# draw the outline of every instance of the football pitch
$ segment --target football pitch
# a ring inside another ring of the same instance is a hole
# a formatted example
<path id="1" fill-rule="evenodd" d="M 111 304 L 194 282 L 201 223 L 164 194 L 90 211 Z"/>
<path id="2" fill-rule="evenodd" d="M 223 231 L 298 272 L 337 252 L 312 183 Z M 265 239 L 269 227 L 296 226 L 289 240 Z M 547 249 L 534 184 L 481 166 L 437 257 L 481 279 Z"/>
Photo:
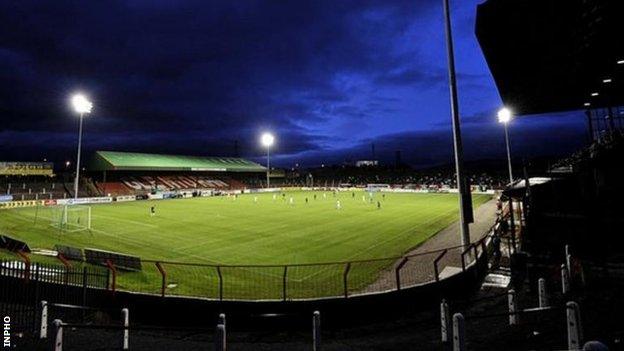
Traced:
<path id="1" fill-rule="evenodd" d="M 294 191 L 282 193 L 264 193 L 184 199 L 124 202 L 91 206 L 92 230 L 65 233 L 52 225 L 51 215 L 43 208 L 0 210 L 0 233 L 25 241 L 31 248 L 52 249 L 55 244 L 102 249 L 138 256 L 145 260 L 170 261 L 224 266 L 220 272 L 211 266 L 184 266 L 166 264 L 169 294 L 215 297 L 218 293 L 215 282 L 221 274 L 227 282 L 226 293 L 233 298 L 272 298 L 280 295 L 284 268 L 277 266 L 347 261 L 393 257 L 406 253 L 458 219 L 457 194 L 372 193 L 372 199 L 367 192 Z M 288 273 L 293 296 L 306 297 L 317 295 L 317 289 L 327 288 L 321 295 L 334 294 L 341 290 L 342 265 L 292 267 Z M 119 288 L 154 293 L 159 291 L 161 279 L 153 263 L 144 263 L 142 272 L 121 273 L 118 280 Z M 352 273 L 361 283 L 352 289 L 358 289 L 375 280 L 381 270 L 393 262 L 378 261 L 381 263 L 368 265 Z M 472 196 L 475 207 L 489 200 L 491 196 L 477 194 Z M 277 267 L 250 267 L 254 265 L 273 265 Z M 156 215 L 149 214 L 153 205 Z"/>

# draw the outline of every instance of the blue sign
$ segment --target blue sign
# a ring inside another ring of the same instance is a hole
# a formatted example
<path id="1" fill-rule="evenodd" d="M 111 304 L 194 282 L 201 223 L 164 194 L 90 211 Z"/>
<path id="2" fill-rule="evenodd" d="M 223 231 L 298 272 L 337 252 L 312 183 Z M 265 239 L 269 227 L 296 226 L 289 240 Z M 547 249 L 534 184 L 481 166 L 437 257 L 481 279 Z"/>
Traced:
<path id="1" fill-rule="evenodd" d="M 0 195 L 0 202 L 8 202 L 13 200 L 13 196 L 11 195 Z"/>

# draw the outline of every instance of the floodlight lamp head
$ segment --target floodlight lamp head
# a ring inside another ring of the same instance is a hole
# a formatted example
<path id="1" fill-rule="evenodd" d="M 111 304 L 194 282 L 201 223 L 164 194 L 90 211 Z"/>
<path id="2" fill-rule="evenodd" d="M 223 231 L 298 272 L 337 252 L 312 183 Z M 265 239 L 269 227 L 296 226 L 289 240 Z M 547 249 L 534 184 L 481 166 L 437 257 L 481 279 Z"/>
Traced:
<path id="1" fill-rule="evenodd" d="M 498 121 L 505 124 L 511 121 L 512 117 L 512 113 L 511 110 L 505 107 L 504 107 L 499 110 L 497 115 L 498 117 Z"/>
<path id="2" fill-rule="evenodd" d="M 262 144 L 266 147 L 269 147 L 273 145 L 275 137 L 270 133 L 264 133 L 261 138 L 261 140 Z"/>
<path id="3" fill-rule="evenodd" d="M 73 95 L 71 101 L 73 107 L 76 112 L 82 115 L 82 114 L 86 114 L 91 113 L 91 112 L 93 105 L 83 94 L 78 93 L 78 94 Z"/>

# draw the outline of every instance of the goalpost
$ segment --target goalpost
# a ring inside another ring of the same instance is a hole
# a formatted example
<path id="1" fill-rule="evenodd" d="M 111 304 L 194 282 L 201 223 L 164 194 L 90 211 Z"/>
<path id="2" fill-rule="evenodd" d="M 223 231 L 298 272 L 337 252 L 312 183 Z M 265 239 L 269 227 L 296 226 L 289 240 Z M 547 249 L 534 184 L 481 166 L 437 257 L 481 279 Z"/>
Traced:
<path id="1" fill-rule="evenodd" d="M 51 226 L 67 232 L 74 232 L 91 229 L 91 207 L 82 205 L 61 205 L 59 206 L 55 206 L 51 208 L 52 212 L 51 218 Z"/>

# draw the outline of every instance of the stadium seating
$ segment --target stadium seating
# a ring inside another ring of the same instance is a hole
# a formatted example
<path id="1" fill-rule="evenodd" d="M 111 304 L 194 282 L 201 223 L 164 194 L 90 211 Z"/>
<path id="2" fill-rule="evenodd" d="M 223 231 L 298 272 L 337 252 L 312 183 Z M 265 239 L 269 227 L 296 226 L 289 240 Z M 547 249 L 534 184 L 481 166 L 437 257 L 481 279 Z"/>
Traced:
<path id="1" fill-rule="evenodd" d="M 101 182 L 96 185 L 102 196 L 103 195 L 109 195 L 113 196 L 126 195 L 133 195 L 134 191 L 122 183 L 120 182 Z"/>
<path id="2" fill-rule="evenodd" d="M 54 178 L 30 177 L 8 177 L 0 180 L 0 195 L 12 195 L 14 200 L 56 199 L 67 197 L 67 192 L 63 183 Z"/>
<path id="3" fill-rule="evenodd" d="M 126 187 L 135 191 L 142 192 L 156 190 L 164 191 L 173 190 L 204 189 L 228 189 L 230 186 L 225 182 L 219 179 L 203 176 L 181 175 L 179 176 L 157 176 L 155 177 L 147 176 L 125 177 L 121 178 L 121 182 Z"/>
<path id="4" fill-rule="evenodd" d="M 339 167 L 323 167 L 303 172 L 296 177 L 283 180 L 285 184 L 316 186 L 337 186 L 341 184 L 349 184 L 353 186 L 364 186 L 368 184 L 376 184 L 380 183 L 393 185 L 395 187 L 414 189 L 428 189 L 432 190 L 456 187 L 455 175 L 452 169 L 411 170 L 407 169 L 381 168 L 366 168 L 341 166 Z M 505 175 L 498 172 L 483 172 L 468 174 L 471 184 L 482 190 L 503 189 L 508 181 Z M 313 184 L 309 184 L 306 178 L 312 174 Z M 280 183 L 272 181 L 272 184 L 278 185 Z"/>
<path id="5" fill-rule="evenodd" d="M 227 183 L 229 184 L 229 188 L 232 189 L 244 189 L 248 187 L 246 184 L 241 181 L 233 179 L 226 179 Z"/>

